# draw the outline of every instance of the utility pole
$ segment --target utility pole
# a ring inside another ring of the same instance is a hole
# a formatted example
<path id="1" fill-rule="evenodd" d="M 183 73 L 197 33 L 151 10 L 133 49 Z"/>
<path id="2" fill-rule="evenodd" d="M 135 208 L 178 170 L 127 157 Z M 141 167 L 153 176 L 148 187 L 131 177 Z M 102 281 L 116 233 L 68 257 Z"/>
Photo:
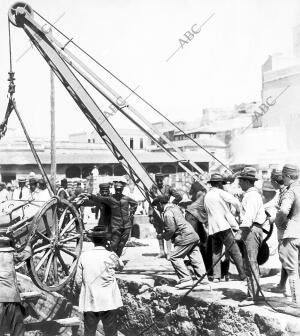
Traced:
<path id="1" fill-rule="evenodd" d="M 56 151 L 55 130 L 55 95 L 54 78 L 54 74 L 52 70 L 50 68 L 50 91 L 51 89 L 50 96 L 50 103 L 51 109 L 50 107 L 51 121 L 51 184 L 52 182 L 54 193 L 56 189 Z"/>

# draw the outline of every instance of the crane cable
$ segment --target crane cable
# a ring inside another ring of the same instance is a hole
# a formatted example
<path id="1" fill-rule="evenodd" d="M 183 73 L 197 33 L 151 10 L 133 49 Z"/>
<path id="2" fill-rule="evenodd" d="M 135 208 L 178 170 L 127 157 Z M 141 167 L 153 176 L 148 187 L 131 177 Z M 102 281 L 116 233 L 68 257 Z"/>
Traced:
<path id="1" fill-rule="evenodd" d="M 33 10 L 35 14 L 36 14 L 43 20 L 53 28 L 65 38 L 68 40 L 65 46 L 70 43 L 76 47 L 93 61 L 108 73 L 120 83 L 128 89 L 129 91 L 140 99 L 148 106 L 152 109 L 158 114 L 166 120 L 179 131 L 181 132 L 190 140 L 209 155 L 216 161 L 229 171 L 233 173 L 233 171 L 204 147 L 196 141 L 183 130 L 168 118 L 161 113 L 161 112 L 145 99 L 139 95 L 139 94 L 123 81 L 111 72 L 108 68 L 104 66 L 76 43 L 74 42 L 73 38 L 70 38 L 67 36 L 59 29 L 39 13 L 37 11 Z"/>
<path id="2" fill-rule="evenodd" d="M 8 17 L 8 24 L 9 46 L 9 73 L 8 71 L 9 76 L 8 81 L 9 81 L 8 96 L 9 99 L 7 109 L 5 114 L 4 121 L 0 125 L 0 139 L 4 136 L 7 130 L 8 120 L 13 110 L 14 110 L 22 128 L 27 141 L 36 162 L 43 178 L 46 184 L 50 194 L 52 196 L 55 194 L 51 184 L 45 171 L 43 167 L 40 159 L 36 151 L 33 143 L 27 131 L 19 112 L 17 108 L 15 99 L 13 97 L 14 92 L 15 94 L 14 74 L 12 66 L 12 48 L 11 39 L 12 41 L 11 34 L 11 24 Z"/>

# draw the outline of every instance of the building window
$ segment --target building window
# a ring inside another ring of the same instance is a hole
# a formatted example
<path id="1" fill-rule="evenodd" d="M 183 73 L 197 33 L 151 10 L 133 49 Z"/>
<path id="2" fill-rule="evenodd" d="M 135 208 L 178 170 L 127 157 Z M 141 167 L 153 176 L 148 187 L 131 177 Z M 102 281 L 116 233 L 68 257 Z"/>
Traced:
<path id="1" fill-rule="evenodd" d="M 143 138 L 140 138 L 140 149 L 143 149 Z"/>
<path id="2" fill-rule="evenodd" d="M 134 147 L 134 142 L 133 138 L 130 138 L 130 149 L 133 149 Z"/>
<path id="3" fill-rule="evenodd" d="M 95 139 L 93 139 L 93 143 L 95 143 Z"/>
<path id="4" fill-rule="evenodd" d="M 88 139 L 88 143 L 91 143 L 91 139 Z"/>

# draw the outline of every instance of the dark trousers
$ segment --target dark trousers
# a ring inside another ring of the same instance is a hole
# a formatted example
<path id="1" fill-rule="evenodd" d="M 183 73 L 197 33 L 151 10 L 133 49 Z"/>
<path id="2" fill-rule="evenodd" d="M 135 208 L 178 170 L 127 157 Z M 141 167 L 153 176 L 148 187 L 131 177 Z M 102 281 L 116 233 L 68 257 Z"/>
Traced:
<path id="1" fill-rule="evenodd" d="M 231 257 L 235 265 L 242 280 L 246 278 L 243 261 L 242 255 L 238 245 L 235 240 L 231 229 L 226 230 L 218 232 L 213 235 L 212 245 L 213 253 L 213 264 L 221 257 L 222 253 L 223 243 L 225 246 L 226 251 L 227 249 L 227 254 Z M 213 274 L 214 278 L 221 279 L 221 260 L 213 267 Z"/>
<path id="2" fill-rule="evenodd" d="M 11 336 L 23 336 L 25 332 L 25 329 L 23 321 L 24 319 L 23 308 L 20 303 L 16 302 L 11 302 L 13 303 L 0 303 L 0 335 L 2 336 L 3 334 L 2 327 L 6 325 L 7 325 L 9 331 Z"/>
<path id="3" fill-rule="evenodd" d="M 172 264 L 177 275 L 181 281 L 186 281 L 192 279 L 191 275 L 184 262 L 184 258 L 187 256 L 189 259 L 196 275 L 199 278 L 203 276 L 206 272 L 205 266 L 199 249 L 198 242 L 191 243 L 187 245 L 174 245 L 174 249 L 171 253 L 170 260 Z"/>
<path id="4" fill-rule="evenodd" d="M 108 310 L 110 311 L 94 312 L 84 312 L 84 336 L 95 336 L 96 334 L 97 327 L 100 320 L 102 321 L 104 333 L 105 336 L 117 336 L 117 317 L 116 310 Z"/>
<path id="5" fill-rule="evenodd" d="M 120 258 L 122 254 L 122 252 L 129 238 L 131 230 L 131 228 L 120 228 L 118 229 L 113 229 L 112 231 L 111 238 L 111 242 L 110 247 L 111 245 L 111 250 L 115 252 Z"/>
<path id="6" fill-rule="evenodd" d="M 257 261 L 257 257 L 259 248 L 263 239 L 263 232 L 261 227 L 256 226 L 254 224 L 249 232 L 246 227 L 243 231 L 242 240 L 244 241 L 245 263 L 245 268 L 247 277 L 248 289 L 249 294 L 251 295 L 253 299 L 257 299 L 259 296 L 259 291 L 257 283 L 255 278 L 259 281 L 260 276 L 259 271 L 259 267 Z"/>
<path id="7" fill-rule="evenodd" d="M 197 218 L 187 211 L 186 211 L 185 215 L 185 219 L 190 223 L 196 232 L 199 236 L 200 240 L 200 244 L 205 244 L 207 240 L 207 234 L 204 228 L 204 226 Z"/>

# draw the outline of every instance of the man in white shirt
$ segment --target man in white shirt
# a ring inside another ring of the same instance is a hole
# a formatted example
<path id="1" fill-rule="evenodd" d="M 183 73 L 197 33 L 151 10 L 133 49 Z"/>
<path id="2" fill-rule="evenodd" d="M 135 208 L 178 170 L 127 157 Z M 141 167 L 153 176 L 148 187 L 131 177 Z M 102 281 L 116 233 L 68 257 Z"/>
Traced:
<path id="1" fill-rule="evenodd" d="M 5 187 L 5 183 L 4 182 L 0 182 L 0 203 L 4 202 L 8 200 L 9 200 L 9 192 L 7 191 Z"/>
<path id="2" fill-rule="evenodd" d="M 102 231 L 102 227 L 96 226 L 87 234 L 92 240 L 95 246 L 93 249 L 83 252 L 79 260 L 76 276 L 76 283 L 81 289 L 79 299 L 79 310 L 83 312 L 84 318 L 84 336 L 95 336 L 98 324 L 101 319 L 105 336 L 117 336 L 117 309 L 123 305 L 120 292 L 115 275 L 115 269 L 122 268 L 123 264 L 116 254 L 107 249 L 107 239 L 106 232 Z"/>
<path id="3" fill-rule="evenodd" d="M 19 187 L 14 190 L 13 195 L 13 200 L 21 200 L 25 201 L 30 199 L 30 191 L 28 187 L 26 185 L 26 179 L 25 177 L 21 177 L 18 179 L 18 183 Z"/>
<path id="4" fill-rule="evenodd" d="M 213 244 L 213 264 L 219 259 L 222 254 L 222 248 L 224 244 L 235 264 L 239 273 L 241 279 L 244 280 L 246 276 L 244 271 L 243 260 L 240 250 L 234 238 L 232 230 L 238 230 L 238 225 L 233 215 L 230 210 L 230 204 L 235 208 L 237 212 L 240 212 L 240 204 L 239 200 L 229 193 L 223 190 L 223 186 L 225 183 L 224 177 L 220 174 L 212 174 L 210 181 L 208 181 L 212 187 L 207 193 L 204 198 L 204 204 L 208 217 L 208 234 L 213 236 L 212 246 Z M 221 262 L 218 262 L 213 269 L 213 274 L 215 282 L 220 281 L 221 277 Z"/>
<path id="5" fill-rule="evenodd" d="M 257 283 L 259 280 L 259 268 L 257 260 L 258 251 L 263 240 L 263 233 L 262 226 L 266 220 L 266 216 L 263 203 L 262 198 L 258 191 L 254 186 L 255 181 L 257 181 L 256 174 L 256 169 L 252 167 L 245 167 L 238 177 L 241 189 L 245 192 L 242 201 L 242 222 L 240 225 L 240 230 L 236 236 L 236 240 L 243 240 L 245 254 L 244 256 L 246 275 L 247 273 L 248 293 L 251 297 L 239 305 L 247 305 L 259 301 L 259 291 Z"/>

